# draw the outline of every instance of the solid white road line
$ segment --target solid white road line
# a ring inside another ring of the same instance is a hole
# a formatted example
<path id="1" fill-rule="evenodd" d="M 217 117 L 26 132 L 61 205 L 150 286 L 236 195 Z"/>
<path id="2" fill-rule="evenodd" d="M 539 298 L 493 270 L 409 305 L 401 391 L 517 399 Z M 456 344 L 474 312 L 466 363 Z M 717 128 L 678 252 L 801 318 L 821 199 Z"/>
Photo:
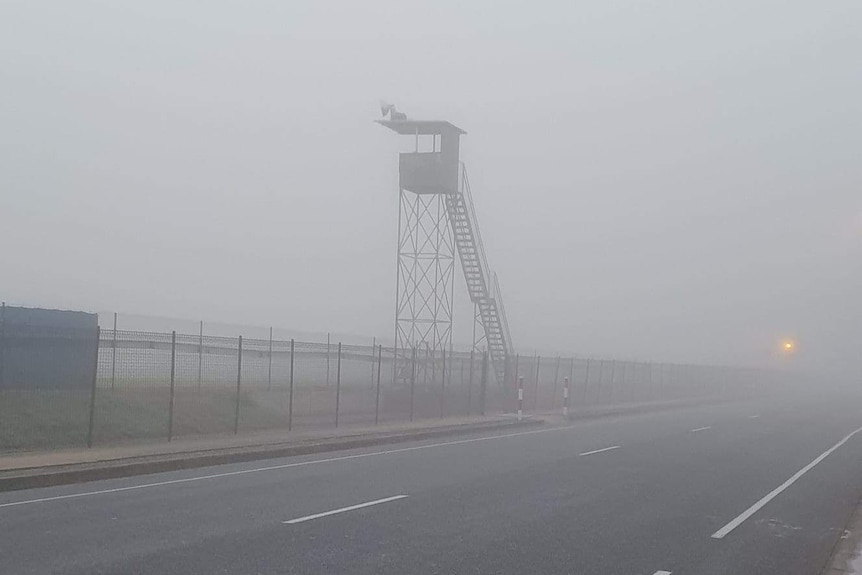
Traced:
<path id="1" fill-rule="evenodd" d="M 796 473 L 786 481 L 761 499 L 719 530 L 712 534 L 712 538 L 720 539 L 724 537 L 759 510 L 806 473 L 833 452 L 862 430 L 862 426 L 847 435 L 836 444 L 815 459 Z"/>
<path id="2" fill-rule="evenodd" d="M 713 427 L 711 426 L 706 426 L 697 428 L 691 430 L 691 432 L 696 432 L 710 429 Z"/>
<path id="3" fill-rule="evenodd" d="M 389 502 L 402 499 L 407 497 L 407 495 L 399 495 L 355 505 L 321 513 L 320 513 L 281 522 L 287 524 L 295 524 L 332 515 L 338 514 L 371 506 Z"/>
<path id="4" fill-rule="evenodd" d="M 455 445 L 542 433 L 573 429 L 575 425 L 556 427 L 460 440 L 373 452 L 291 463 L 220 473 L 136 485 L 123 487 L 26 500 L 0 504 L 0 508 L 92 496 L 192 482 L 214 479 L 260 472 L 270 471 L 317 464 L 343 461 L 362 458 L 401 453 L 425 449 Z"/>
<path id="5" fill-rule="evenodd" d="M 583 456 L 595 454 L 604 452 L 620 448 L 621 446 L 617 445 L 616 446 L 606 447 L 608 448 L 599 449 L 582 453 L 579 454 L 579 456 Z"/>
<path id="6" fill-rule="evenodd" d="M 754 414 L 756 415 L 751 415 L 747 417 L 754 419 L 755 418 L 759 418 L 760 416 L 760 414 Z"/>
<path id="7" fill-rule="evenodd" d="M 654 575 L 671 575 L 673 574 L 669 571 L 660 570 L 660 571 L 655 572 Z"/>

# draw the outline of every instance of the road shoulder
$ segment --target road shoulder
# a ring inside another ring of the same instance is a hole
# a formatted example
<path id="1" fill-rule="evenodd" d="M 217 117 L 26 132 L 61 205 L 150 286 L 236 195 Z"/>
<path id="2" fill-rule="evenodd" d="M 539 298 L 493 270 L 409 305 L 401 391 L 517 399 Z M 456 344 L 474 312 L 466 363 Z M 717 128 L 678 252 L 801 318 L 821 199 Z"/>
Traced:
<path id="1" fill-rule="evenodd" d="M 842 535 L 838 541 L 828 562 L 821 575 L 862 575 L 862 501 L 860 501 Z"/>

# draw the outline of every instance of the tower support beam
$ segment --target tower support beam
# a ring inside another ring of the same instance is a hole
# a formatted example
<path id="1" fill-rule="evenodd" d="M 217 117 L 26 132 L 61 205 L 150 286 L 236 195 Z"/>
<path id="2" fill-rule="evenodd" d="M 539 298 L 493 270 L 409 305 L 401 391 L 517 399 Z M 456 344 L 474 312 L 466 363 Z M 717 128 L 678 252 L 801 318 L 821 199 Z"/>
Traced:
<path id="1" fill-rule="evenodd" d="M 402 362 L 411 356 L 411 349 L 417 348 L 417 382 L 436 381 L 442 374 L 442 353 L 451 346 L 452 332 L 453 288 L 455 271 L 455 243 L 444 194 L 418 194 L 401 187 L 399 194 L 399 216 L 395 328 L 396 354 Z M 405 382 L 409 371 L 405 364 L 397 373 Z"/>

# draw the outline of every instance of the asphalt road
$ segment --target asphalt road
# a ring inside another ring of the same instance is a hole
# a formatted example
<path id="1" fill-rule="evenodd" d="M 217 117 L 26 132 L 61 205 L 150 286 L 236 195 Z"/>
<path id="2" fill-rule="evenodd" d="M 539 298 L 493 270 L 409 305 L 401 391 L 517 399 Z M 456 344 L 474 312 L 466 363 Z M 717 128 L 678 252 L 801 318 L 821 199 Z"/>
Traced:
<path id="1" fill-rule="evenodd" d="M 51 488 L 0 494 L 0 574 L 302 573 L 426 573 L 703 574 L 818 574 L 862 495 L 862 432 L 850 435 L 862 426 L 862 397 L 820 397 L 762 400 L 584 421 L 550 428 L 530 428 L 504 434 L 468 436 Z"/>

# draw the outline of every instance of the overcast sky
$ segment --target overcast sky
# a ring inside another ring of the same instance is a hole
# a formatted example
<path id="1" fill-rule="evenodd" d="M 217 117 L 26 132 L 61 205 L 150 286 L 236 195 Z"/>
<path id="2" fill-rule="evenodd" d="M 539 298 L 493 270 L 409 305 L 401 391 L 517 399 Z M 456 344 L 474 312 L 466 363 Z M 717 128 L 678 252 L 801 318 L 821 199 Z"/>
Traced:
<path id="1" fill-rule="evenodd" d="M 801 365 L 859 365 L 862 334 L 862 2 L 849 1 L 611 2 L 386 1 L 120 2 L 3 0 L 0 14 L 0 298 L 15 304 L 145 314 L 393 337 L 399 138 L 374 123 L 380 97 L 394 102 L 413 118 L 450 120 L 468 132 L 462 142 L 490 263 L 498 271 L 515 344 L 521 351 L 570 352 L 662 360 L 769 364 L 782 337 L 797 338 Z M 456 341 L 469 341 L 470 309 L 461 276 L 456 287 Z"/>

